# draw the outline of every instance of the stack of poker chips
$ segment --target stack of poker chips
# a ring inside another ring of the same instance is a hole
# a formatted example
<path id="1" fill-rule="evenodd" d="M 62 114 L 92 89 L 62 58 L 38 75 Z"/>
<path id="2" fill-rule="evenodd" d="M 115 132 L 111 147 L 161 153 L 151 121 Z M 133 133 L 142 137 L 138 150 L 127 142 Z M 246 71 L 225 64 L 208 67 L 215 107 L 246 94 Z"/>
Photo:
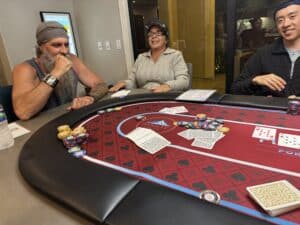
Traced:
<path id="1" fill-rule="evenodd" d="M 76 128 L 72 130 L 69 126 L 70 125 L 62 125 L 57 128 L 58 133 L 57 135 L 58 139 L 62 140 L 64 145 L 68 150 L 68 153 L 72 154 L 74 157 L 79 158 L 85 155 L 87 151 L 79 146 L 84 143 L 87 139 L 88 135 L 85 128 L 81 126 Z"/>
<path id="2" fill-rule="evenodd" d="M 288 99 L 288 104 L 287 113 L 293 115 L 300 115 L 300 97 L 292 96 L 291 95 Z"/>
<path id="3" fill-rule="evenodd" d="M 223 119 L 219 119 L 211 118 L 207 117 L 206 114 L 197 114 L 196 116 L 196 120 L 194 121 L 189 122 L 187 121 L 178 121 L 174 122 L 174 125 L 184 127 L 188 129 L 200 129 L 212 131 L 219 130 L 217 131 L 223 132 L 225 133 L 229 131 L 229 128 L 223 126 L 224 122 L 224 120 Z"/>

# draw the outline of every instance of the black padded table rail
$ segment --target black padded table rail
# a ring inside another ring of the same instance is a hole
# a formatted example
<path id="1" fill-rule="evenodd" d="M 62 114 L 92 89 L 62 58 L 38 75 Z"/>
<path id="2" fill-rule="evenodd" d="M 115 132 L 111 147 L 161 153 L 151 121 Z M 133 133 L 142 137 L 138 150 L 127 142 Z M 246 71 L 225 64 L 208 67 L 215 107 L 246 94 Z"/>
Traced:
<path id="1" fill-rule="evenodd" d="M 35 188 L 61 203 L 69 207 L 100 224 L 119 225 L 212 225 L 261 225 L 269 223 L 196 198 L 183 193 L 124 174 L 86 161 L 77 159 L 68 154 L 61 141 L 56 138 L 56 128 L 62 124 L 73 125 L 94 114 L 98 110 L 138 102 L 165 100 L 174 100 L 180 93 L 169 93 L 165 94 L 141 94 L 118 99 L 111 99 L 102 101 L 82 109 L 70 112 L 51 121 L 34 133 L 24 146 L 19 157 L 19 168 L 25 180 Z M 206 102 L 211 103 L 227 104 L 249 106 L 255 106 L 254 101 L 258 101 L 260 107 L 279 109 L 286 109 L 285 100 L 281 99 L 273 100 L 274 106 L 270 106 L 270 101 L 264 97 L 250 97 L 247 101 L 246 97 L 215 94 Z"/>
<path id="2" fill-rule="evenodd" d="M 288 104 L 288 99 L 286 98 L 273 97 L 257 96 L 236 95 L 225 94 L 219 102 L 219 104 L 230 105 L 231 105 L 260 108 L 269 109 L 287 110 Z"/>

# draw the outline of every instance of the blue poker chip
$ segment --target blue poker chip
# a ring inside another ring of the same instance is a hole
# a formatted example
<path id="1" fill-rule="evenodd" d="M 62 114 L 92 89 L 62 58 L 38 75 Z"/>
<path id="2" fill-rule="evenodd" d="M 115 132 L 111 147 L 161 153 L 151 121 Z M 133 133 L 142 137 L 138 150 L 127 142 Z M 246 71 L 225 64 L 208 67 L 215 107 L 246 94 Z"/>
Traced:
<path id="1" fill-rule="evenodd" d="M 86 150 L 82 149 L 83 150 L 77 151 L 71 154 L 75 157 L 78 158 L 84 157 L 82 156 L 86 155 Z"/>

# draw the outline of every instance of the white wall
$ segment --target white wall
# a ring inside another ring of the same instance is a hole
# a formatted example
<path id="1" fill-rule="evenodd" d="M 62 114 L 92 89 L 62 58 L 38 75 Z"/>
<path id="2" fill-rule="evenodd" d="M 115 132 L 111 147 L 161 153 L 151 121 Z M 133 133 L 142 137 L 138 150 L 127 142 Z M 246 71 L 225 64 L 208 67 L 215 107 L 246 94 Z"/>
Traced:
<path id="1" fill-rule="evenodd" d="M 108 84 L 114 83 L 119 80 L 127 77 L 127 71 L 125 59 L 124 48 L 122 38 L 122 33 L 119 9 L 117 0 L 74 0 L 75 14 L 81 44 L 82 54 L 85 61 L 93 70 L 101 74 L 106 80 Z M 122 44 L 122 50 L 116 49 L 116 40 L 120 40 Z M 111 50 L 106 50 L 105 45 L 106 40 L 110 42 Z M 98 50 L 97 42 L 102 42 L 103 50 Z"/>
<path id="2" fill-rule="evenodd" d="M 25 60 L 34 56 L 35 36 L 35 32 L 37 25 L 41 22 L 39 12 L 44 11 L 71 12 L 77 47 L 79 51 L 79 55 L 86 64 L 95 72 L 101 75 L 107 83 L 112 83 L 124 78 L 127 76 L 127 72 L 123 46 L 121 50 L 116 50 L 115 43 L 117 39 L 121 40 L 122 45 L 122 36 L 120 19 L 118 7 L 118 0 L 26 0 L 0 0 L 0 29 L 9 62 L 11 68 L 17 64 Z M 97 41 L 105 41 L 110 40 L 112 51 L 105 50 L 99 51 L 97 48 Z"/>
<path id="3" fill-rule="evenodd" d="M 35 37 L 35 32 L 37 25 L 41 22 L 39 12 L 42 11 L 68 11 L 73 15 L 73 4 L 72 0 L 25 0 L 27 1 L 19 0 L 0 0 L 0 30 L 7 53 L 10 64 L 11 67 L 34 55 Z"/>

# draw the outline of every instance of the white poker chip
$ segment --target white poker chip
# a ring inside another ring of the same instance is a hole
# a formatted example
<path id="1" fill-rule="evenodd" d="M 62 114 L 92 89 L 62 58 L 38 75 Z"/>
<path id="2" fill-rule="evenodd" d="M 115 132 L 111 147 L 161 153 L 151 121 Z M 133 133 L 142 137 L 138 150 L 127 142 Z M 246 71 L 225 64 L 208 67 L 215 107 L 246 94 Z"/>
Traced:
<path id="1" fill-rule="evenodd" d="M 145 117 L 142 115 L 138 115 L 134 118 L 136 118 L 136 120 L 143 120 Z"/>
<path id="2" fill-rule="evenodd" d="M 219 203 L 221 199 L 219 194 L 217 192 L 210 190 L 205 190 L 201 192 L 199 196 L 199 198 L 213 203 L 217 204 Z"/>

